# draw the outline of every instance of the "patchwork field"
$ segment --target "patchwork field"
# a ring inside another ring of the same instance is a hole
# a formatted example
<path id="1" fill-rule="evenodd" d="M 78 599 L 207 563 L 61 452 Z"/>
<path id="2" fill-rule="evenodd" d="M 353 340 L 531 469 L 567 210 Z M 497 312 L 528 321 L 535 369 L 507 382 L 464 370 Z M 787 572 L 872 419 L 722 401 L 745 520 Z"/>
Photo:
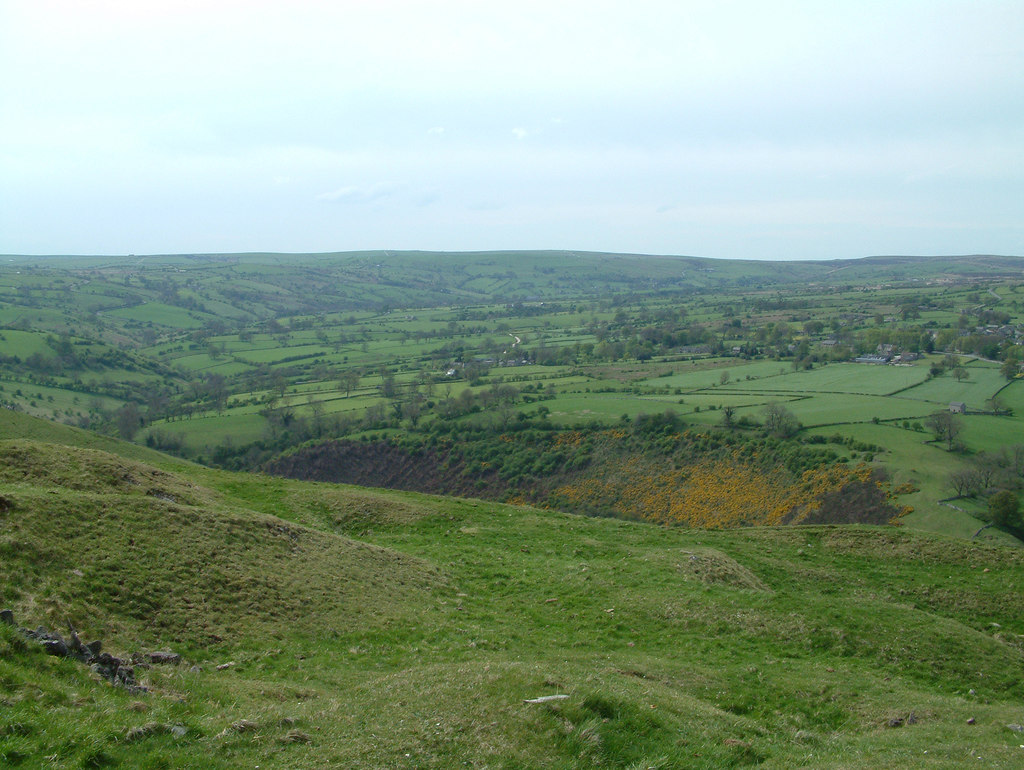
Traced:
<path id="1" fill-rule="evenodd" d="M 986 495 L 973 495 L 953 508 L 938 502 L 955 494 L 948 478 L 988 453 L 1021 444 L 1024 397 L 1013 363 L 1024 359 L 1020 260 L 984 257 L 787 264 L 544 252 L 448 254 L 368 252 L 339 255 L 169 256 L 129 262 L 115 258 L 21 259 L 0 266 L 1 401 L 10 408 L 108 432 L 208 462 L 257 468 L 278 455 L 321 441 L 394 439 L 411 433 L 430 446 L 435 433 L 536 425 L 587 431 L 670 411 L 696 430 L 760 435 L 768 408 L 781 407 L 798 423 L 790 442 L 841 438 L 872 449 L 829 443 L 842 460 L 871 462 L 898 480 L 927 465 L 910 500 L 916 511 L 906 522 L 945 532 L 975 531 L 987 509 Z M 928 419 L 958 400 L 967 404 L 955 442 L 937 441 Z M 852 364 L 855 354 L 916 353 L 910 365 Z M 872 441 L 876 424 L 895 429 Z"/>

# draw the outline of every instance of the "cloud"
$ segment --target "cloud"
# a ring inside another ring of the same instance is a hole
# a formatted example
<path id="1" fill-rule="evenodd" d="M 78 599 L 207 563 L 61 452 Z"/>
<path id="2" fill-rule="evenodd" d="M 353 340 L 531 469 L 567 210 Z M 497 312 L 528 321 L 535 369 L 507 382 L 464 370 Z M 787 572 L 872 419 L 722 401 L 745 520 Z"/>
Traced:
<path id="1" fill-rule="evenodd" d="M 439 136 L 444 134 L 446 130 L 443 126 L 435 126 L 427 129 L 427 134 L 430 135 Z"/>
<path id="2" fill-rule="evenodd" d="M 516 127 L 511 130 L 511 132 L 518 140 L 522 140 L 531 134 L 527 129 L 520 127 Z"/>
<path id="3" fill-rule="evenodd" d="M 345 186 L 332 191 L 322 193 L 316 196 L 317 200 L 347 204 L 359 204 L 368 203 L 385 198 L 391 197 L 401 190 L 404 185 L 392 182 L 381 182 L 366 187 L 352 186 Z"/>

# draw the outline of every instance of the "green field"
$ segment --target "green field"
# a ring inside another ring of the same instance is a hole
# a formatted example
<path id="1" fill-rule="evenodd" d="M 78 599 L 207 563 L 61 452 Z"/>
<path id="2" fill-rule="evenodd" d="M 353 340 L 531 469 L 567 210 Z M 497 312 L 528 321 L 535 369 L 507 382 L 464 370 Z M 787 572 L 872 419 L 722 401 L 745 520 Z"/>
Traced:
<path id="1" fill-rule="evenodd" d="M 909 366 L 880 366 L 867 364 L 839 363 L 807 371 L 790 372 L 767 381 L 740 382 L 738 378 L 746 372 L 743 368 L 735 371 L 737 381 L 729 387 L 750 390 L 772 389 L 781 392 L 823 392 L 878 395 L 887 395 L 923 383 L 928 373 L 928 364 L 919 362 Z"/>
<path id="2" fill-rule="evenodd" d="M 318 255 L 167 256 L 128 261 L 118 258 L 16 259 L 0 268 L 1 401 L 10 408 L 145 441 L 164 432 L 191 459 L 260 463 L 275 455 L 328 440 L 421 437 L 424 448 L 461 428 L 535 425 L 590 430 L 670 410 L 695 430 L 756 438 L 769 404 L 782 404 L 803 427 L 788 440 L 799 446 L 821 431 L 886 448 L 859 453 L 898 480 L 922 463 L 917 445 L 862 439 L 887 428 L 920 442 L 932 439 L 926 418 L 957 400 L 968 404 L 952 454 L 930 443 L 922 446 L 940 457 L 915 500 L 914 522 L 942 532 L 967 533 L 986 512 L 986 493 L 961 502 L 961 512 L 939 502 L 951 494 L 949 475 L 975 466 L 979 453 L 1021 444 L 1024 399 L 1019 382 L 1007 386 L 1004 361 L 1024 360 L 1020 291 L 1024 277 L 1020 259 L 984 257 L 793 263 L 730 262 L 687 258 L 553 252 L 362 252 Z M 852 356 L 886 350 L 924 354 L 910 366 L 851 364 Z M 981 416 L 995 394 L 1009 415 Z"/>
<path id="3" fill-rule="evenodd" d="M 116 318 L 154 324 L 179 329 L 188 329 L 199 328 L 204 325 L 204 320 L 193 313 L 181 308 L 157 302 L 147 302 L 135 306 L 108 311 L 106 315 Z"/>
<path id="4" fill-rule="evenodd" d="M 685 530 L 486 503 L 226 473 L 183 463 L 136 447 L 10 413 L 0 418 L 6 440 L 0 441 L 0 601 L 23 626 L 65 629 L 68 620 L 114 655 L 168 649 L 184 656 L 180 665 L 135 666 L 146 693 L 115 688 L 79 663 L 51 657 L 8 626 L 0 626 L 0 676 L 4 684 L 0 758 L 6 766 L 291 767 L 650 767 L 673 768 L 770 767 L 1016 766 L 1020 756 L 1019 721 L 1024 605 L 1018 598 L 1024 567 L 1019 549 L 891 528 L 847 527 L 755 528 L 726 531 Z"/>
<path id="5" fill-rule="evenodd" d="M 969 379 L 958 382 L 951 376 L 943 376 L 917 386 L 900 394 L 907 397 L 942 405 L 946 405 L 953 401 L 965 402 L 970 409 L 985 409 L 987 400 L 1006 384 L 1006 379 L 1000 376 L 998 367 L 993 365 L 968 367 Z"/>

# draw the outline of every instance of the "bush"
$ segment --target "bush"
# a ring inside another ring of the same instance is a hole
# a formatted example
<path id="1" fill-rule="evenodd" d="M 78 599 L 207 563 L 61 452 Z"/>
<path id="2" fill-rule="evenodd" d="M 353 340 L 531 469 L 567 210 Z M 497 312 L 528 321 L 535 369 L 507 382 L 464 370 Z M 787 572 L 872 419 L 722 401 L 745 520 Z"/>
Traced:
<path id="1" fill-rule="evenodd" d="M 1003 490 L 992 496 L 988 502 L 988 513 L 992 522 L 999 526 L 1013 528 L 1020 528 L 1024 523 L 1021 518 L 1020 511 L 1020 501 L 1016 494 L 1008 490 Z"/>

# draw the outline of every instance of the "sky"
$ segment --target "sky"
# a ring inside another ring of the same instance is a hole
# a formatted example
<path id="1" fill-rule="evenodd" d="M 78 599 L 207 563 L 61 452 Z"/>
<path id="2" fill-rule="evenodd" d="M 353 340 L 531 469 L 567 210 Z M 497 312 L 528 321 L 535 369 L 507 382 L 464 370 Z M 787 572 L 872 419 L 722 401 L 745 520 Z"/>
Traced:
<path id="1" fill-rule="evenodd" d="M 908 1 L 468 0 L 0 0 L 0 254 L 136 254 L 271 251 L 562 249 L 756 259 L 832 259 L 884 254 L 1024 254 L 1024 1 Z"/>

